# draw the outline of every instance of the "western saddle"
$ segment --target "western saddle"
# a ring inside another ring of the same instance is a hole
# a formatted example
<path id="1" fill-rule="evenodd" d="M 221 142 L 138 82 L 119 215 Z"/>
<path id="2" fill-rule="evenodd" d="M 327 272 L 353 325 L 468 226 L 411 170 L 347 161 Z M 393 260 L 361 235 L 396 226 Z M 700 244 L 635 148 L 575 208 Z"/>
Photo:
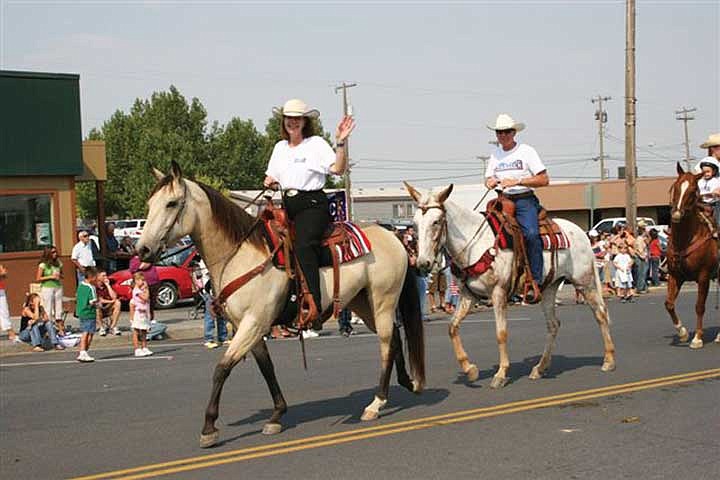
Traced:
<path id="1" fill-rule="evenodd" d="M 562 231 L 559 225 L 549 218 L 545 208 L 541 207 L 538 213 L 539 231 L 540 236 L 547 236 L 550 240 L 551 265 L 548 273 L 540 286 L 532 277 L 525 241 L 520 224 L 517 220 L 514 202 L 502 193 L 498 193 L 498 197 L 488 202 L 486 210 L 487 215 L 495 214 L 500 221 L 501 225 L 512 237 L 512 245 L 514 256 L 514 273 L 511 285 L 510 293 L 521 293 L 528 303 L 538 303 L 541 299 L 541 292 L 547 287 L 554 277 L 557 260 L 557 251 L 559 247 L 557 237 Z M 532 296 L 528 297 L 528 292 L 532 292 Z M 522 290 L 518 289 L 522 284 Z"/>

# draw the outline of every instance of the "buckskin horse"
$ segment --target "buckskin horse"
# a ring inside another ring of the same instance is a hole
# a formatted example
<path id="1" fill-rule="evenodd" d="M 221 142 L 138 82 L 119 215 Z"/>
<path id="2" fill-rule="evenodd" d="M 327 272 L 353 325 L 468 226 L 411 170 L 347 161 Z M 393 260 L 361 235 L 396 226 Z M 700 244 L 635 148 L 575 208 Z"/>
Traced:
<path id="1" fill-rule="evenodd" d="M 675 303 L 684 281 L 696 281 L 698 286 L 698 294 L 695 306 L 696 320 L 696 329 L 692 340 L 689 345 L 692 349 L 703 348 L 703 320 L 710 279 L 718 272 L 718 244 L 712 236 L 712 216 L 703 212 L 697 181 L 703 175 L 684 171 L 681 165 L 677 162 L 678 177 L 670 188 L 671 226 L 666 256 L 668 269 L 667 290 L 665 305 L 676 330 L 680 342 L 687 342 L 690 334 L 678 317 L 675 308 Z M 714 340 L 720 344 L 720 332 Z"/>
<path id="2" fill-rule="evenodd" d="M 219 412 L 219 400 L 224 383 L 234 366 L 249 353 L 253 355 L 268 386 L 274 403 L 274 409 L 263 429 L 264 434 L 276 434 L 282 430 L 281 418 L 288 408 L 279 387 L 267 346 L 263 338 L 285 306 L 290 286 L 288 275 L 268 261 L 271 251 L 254 217 L 210 187 L 183 177 L 179 165 L 173 161 L 170 173 L 166 175 L 153 168 L 158 182 L 149 198 L 147 221 L 136 247 L 141 258 L 148 260 L 185 235 L 190 236 L 207 264 L 215 292 L 221 292 L 226 285 L 251 271 L 257 273 L 243 287 L 235 291 L 226 301 L 225 313 L 235 332 L 230 345 L 215 368 L 211 393 L 200 440 L 201 447 L 210 447 L 217 443 L 219 432 L 215 425 Z M 395 362 L 399 384 L 418 394 L 423 388 L 425 381 L 424 336 L 416 282 L 408 273 L 408 256 L 403 246 L 392 233 L 379 226 L 371 226 L 364 230 L 372 245 L 371 253 L 340 266 L 342 280 L 339 292 L 340 303 L 358 313 L 370 330 L 376 332 L 380 340 L 381 368 L 379 385 L 373 401 L 364 409 L 361 420 L 375 420 L 387 401 L 390 375 Z M 402 345 L 398 327 L 394 323 L 396 308 L 400 309 L 407 342 L 412 380 L 405 369 Z M 333 282 L 331 269 L 321 269 L 321 286 L 324 311 L 330 305 Z"/>
<path id="3" fill-rule="evenodd" d="M 470 361 L 460 339 L 459 327 L 477 296 L 491 297 L 495 315 L 496 335 L 499 351 L 499 367 L 491 382 L 491 388 L 503 387 L 507 382 L 507 374 L 510 364 L 507 348 L 508 333 L 506 316 L 507 300 L 512 291 L 514 272 L 514 255 L 512 250 L 496 248 L 496 238 L 489 224 L 482 215 L 448 200 L 453 184 L 439 191 L 431 191 L 424 195 L 405 182 L 408 191 L 417 204 L 414 220 L 418 228 L 418 267 L 426 271 L 431 267 L 443 245 L 457 267 L 463 271 L 487 258 L 486 268 L 483 273 L 465 278 L 462 282 L 460 303 L 449 326 L 449 333 L 457 360 L 469 381 L 477 380 L 479 373 L 477 366 Z M 564 280 L 582 290 L 600 328 L 604 345 L 603 371 L 615 370 L 615 351 L 609 328 L 609 316 L 602 294 L 601 284 L 588 238 L 578 226 L 566 220 L 554 219 L 569 239 L 569 248 L 558 250 L 553 276 L 542 293 L 542 305 L 547 327 L 547 337 L 544 352 L 530 374 L 530 379 L 539 379 L 550 366 L 552 352 L 560 324 L 556 314 L 555 299 L 559 285 Z M 551 257 L 548 251 L 544 251 L 544 271 L 548 275 Z"/>

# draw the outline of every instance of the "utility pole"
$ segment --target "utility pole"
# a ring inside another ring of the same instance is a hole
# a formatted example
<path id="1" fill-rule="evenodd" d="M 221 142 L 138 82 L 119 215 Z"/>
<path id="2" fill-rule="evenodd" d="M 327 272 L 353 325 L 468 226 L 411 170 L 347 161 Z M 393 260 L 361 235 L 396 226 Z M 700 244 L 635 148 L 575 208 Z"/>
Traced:
<path id="1" fill-rule="evenodd" d="M 350 169 L 351 169 L 350 160 L 349 137 L 345 141 L 345 152 L 347 167 L 344 177 L 344 182 L 347 207 L 347 220 L 352 220 L 353 216 L 352 211 L 352 197 Z M 342 85 L 335 87 L 335 94 L 342 89 L 343 99 L 343 116 L 352 116 L 352 108 L 348 102 L 347 89 L 357 86 L 357 83 L 348 84 L 343 81 Z"/>
<path id="2" fill-rule="evenodd" d="M 481 156 L 476 156 L 476 159 L 480 160 L 482 163 L 482 168 L 481 172 L 483 177 L 484 177 L 487 167 L 487 161 L 489 160 L 490 156 L 484 155 L 479 155 Z"/>
<path id="3" fill-rule="evenodd" d="M 604 141 L 604 124 L 607 123 L 607 114 L 603 107 L 603 102 L 611 100 L 611 96 L 604 96 L 599 95 L 591 99 L 592 104 L 598 102 L 598 108 L 595 113 L 595 118 L 598 122 L 599 145 L 600 179 L 602 181 L 606 180 L 605 170 Z"/>
<path id="4" fill-rule="evenodd" d="M 695 116 L 688 115 L 698 110 L 694 107 L 683 107 L 680 109 L 675 111 L 676 116 L 676 120 L 681 120 L 684 124 L 684 142 L 686 153 L 685 161 L 686 163 L 686 171 L 690 171 L 691 168 L 690 163 L 691 160 L 689 148 L 688 121 L 690 120 L 694 120 Z"/>
<path id="5" fill-rule="evenodd" d="M 626 0 L 626 65 L 625 88 L 625 151 L 626 173 L 626 215 L 627 223 L 633 233 L 636 231 L 637 202 L 636 179 L 636 115 L 635 106 L 636 102 L 635 91 L 635 38 L 636 34 L 635 25 L 636 15 L 635 0 Z"/>

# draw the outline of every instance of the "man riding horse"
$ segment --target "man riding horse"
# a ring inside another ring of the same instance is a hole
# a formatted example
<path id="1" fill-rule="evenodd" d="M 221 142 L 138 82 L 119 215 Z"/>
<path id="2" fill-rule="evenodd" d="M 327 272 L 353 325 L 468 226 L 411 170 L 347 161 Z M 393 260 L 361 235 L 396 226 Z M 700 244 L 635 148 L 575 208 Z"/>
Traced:
<path id="1" fill-rule="evenodd" d="M 540 208 L 540 203 L 534 192 L 534 188 L 545 186 L 550 183 L 546 168 L 534 148 L 526 144 L 515 142 L 515 135 L 526 127 L 523 123 L 517 123 L 508 114 L 499 114 L 493 126 L 488 125 L 489 130 L 495 130 L 498 146 L 490 157 L 485 174 L 486 180 L 485 185 L 489 190 L 500 186 L 504 196 L 514 202 L 517 221 L 521 227 L 525 241 L 530 268 L 535 286 L 542 284 L 543 276 L 543 246 L 539 231 L 538 215 Z M 531 288 L 524 300 L 528 303 L 538 303 L 541 299 L 540 288 Z"/>

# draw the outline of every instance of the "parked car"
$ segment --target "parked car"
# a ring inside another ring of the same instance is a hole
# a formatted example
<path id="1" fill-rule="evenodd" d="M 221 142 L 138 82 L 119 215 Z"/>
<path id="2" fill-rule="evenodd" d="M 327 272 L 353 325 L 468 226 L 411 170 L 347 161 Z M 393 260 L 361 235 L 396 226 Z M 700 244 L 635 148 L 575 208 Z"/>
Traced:
<path id="1" fill-rule="evenodd" d="M 611 218 L 603 219 L 594 225 L 592 229 L 593 229 L 600 233 L 605 233 L 610 232 L 613 227 L 619 224 L 626 224 L 627 222 L 626 217 L 613 217 Z M 637 220 L 643 220 L 647 227 L 645 228 L 655 226 L 655 222 L 652 218 L 644 217 L 638 217 Z"/>
<path id="2" fill-rule="evenodd" d="M 160 261 L 156 263 L 158 274 L 161 284 L 156 299 L 155 308 L 160 309 L 171 308 L 177 305 L 178 301 L 193 299 L 194 294 L 192 273 L 200 259 L 197 249 L 193 247 L 175 247 L 162 256 Z M 115 272 L 109 276 L 111 284 L 123 303 L 129 302 L 132 297 L 132 273 L 128 269 Z"/>
<path id="3" fill-rule="evenodd" d="M 116 238 L 120 239 L 123 237 L 128 236 L 132 238 L 138 238 L 141 236 L 146 220 L 147 219 L 128 219 L 124 220 L 118 220 L 114 222 L 116 226 L 114 234 Z"/>

